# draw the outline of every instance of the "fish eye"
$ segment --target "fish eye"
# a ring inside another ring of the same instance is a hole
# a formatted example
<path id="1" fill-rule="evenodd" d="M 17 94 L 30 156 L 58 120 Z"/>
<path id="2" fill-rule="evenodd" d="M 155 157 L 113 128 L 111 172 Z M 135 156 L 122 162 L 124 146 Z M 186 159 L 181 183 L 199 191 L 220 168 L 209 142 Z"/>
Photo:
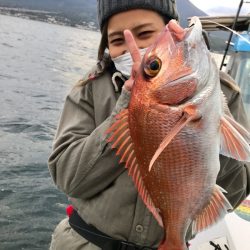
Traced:
<path id="1" fill-rule="evenodd" d="M 161 68 L 162 63 L 160 59 L 158 58 L 150 58 L 147 62 L 144 67 L 144 71 L 146 75 L 146 76 L 151 77 L 155 77 L 159 72 Z"/>

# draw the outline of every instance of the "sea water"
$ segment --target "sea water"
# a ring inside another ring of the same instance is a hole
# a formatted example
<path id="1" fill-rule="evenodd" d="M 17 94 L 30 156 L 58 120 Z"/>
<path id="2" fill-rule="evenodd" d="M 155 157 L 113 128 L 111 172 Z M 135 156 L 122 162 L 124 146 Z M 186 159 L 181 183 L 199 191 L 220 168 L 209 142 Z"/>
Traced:
<path id="1" fill-rule="evenodd" d="M 52 232 L 61 219 L 65 217 L 65 208 L 68 202 L 66 196 L 61 192 L 57 190 L 50 176 L 47 165 L 47 160 L 51 150 L 52 142 L 66 95 L 72 86 L 92 67 L 96 60 L 98 44 L 100 36 L 97 32 L 62 26 L 0 15 L 0 250 L 39 249 L 48 249 Z"/>

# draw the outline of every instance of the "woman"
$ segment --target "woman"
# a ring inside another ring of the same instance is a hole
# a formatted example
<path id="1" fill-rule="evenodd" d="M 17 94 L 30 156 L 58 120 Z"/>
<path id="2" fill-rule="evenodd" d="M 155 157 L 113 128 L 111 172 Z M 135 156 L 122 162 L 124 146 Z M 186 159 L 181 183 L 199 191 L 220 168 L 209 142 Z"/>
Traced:
<path id="1" fill-rule="evenodd" d="M 86 79 L 82 80 L 78 86 L 74 87 L 66 99 L 64 107 L 53 146 L 53 151 L 49 159 L 49 168 L 54 181 L 59 189 L 66 193 L 75 209 L 69 212 L 70 219 L 66 218 L 58 225 L 52 237 L 51 249 L 81 249 L 85 250 L 112 249 L 157 249 L 163 236 L 163 231 L 138 195 L 137 191 L 123 164 L 119 164 L 119 159 L 106 141 L 105 131 L 111 126 L 114 116 L 127 107 L 133 82 L 141 57 L 147 47 L 151 45 L 169 20 L 178 18 L 176 7 L 174 0 L 151 1 L 147 0 L 127 1 L 118 0 L 114 1 L 104 0 L 98 0 L 98 14 L 102 37 L 99 49 L 99 62 L 90 73 Z M 225 157 L 221 157 L 221 170 L 217 182 L 228 191 L 227 197 L 235 208 L 246 196 L 249 192 L 247 165 Z M 238 91 L 230 78 L 230 82 L 224 77 L 222 81 L 222 88 L 229 101 L 229 105 L 233 114 L 237 120 L 247 127 L 247 123 Z M 132 52 L 133 62 L 127 54 L 128 50 Z M 176 32 L 177 27 L 173 21 L 171 26 Z M 108 56 L 104 53 L 108 47 Z M 187 235 L 188 241 L 192 235 Z M 184 31 L 180 29 L 180 34 Z"/>

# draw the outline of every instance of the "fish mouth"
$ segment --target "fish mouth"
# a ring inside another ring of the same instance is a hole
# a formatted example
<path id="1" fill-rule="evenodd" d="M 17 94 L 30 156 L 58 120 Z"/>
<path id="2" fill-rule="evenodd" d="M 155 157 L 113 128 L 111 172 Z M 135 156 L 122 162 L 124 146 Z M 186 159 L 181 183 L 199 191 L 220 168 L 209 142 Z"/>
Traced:
<path id="1" fill-rule="evenodd" d="M 191 42 L 196 40 L 196 41 L 201 39 L 203 37 L 202 34 L 202 25 L 200 19 L 196 16 L 195 16 L 191 18 L 188 29 L 187 30 L 184 40 L 191 40 Z"/>

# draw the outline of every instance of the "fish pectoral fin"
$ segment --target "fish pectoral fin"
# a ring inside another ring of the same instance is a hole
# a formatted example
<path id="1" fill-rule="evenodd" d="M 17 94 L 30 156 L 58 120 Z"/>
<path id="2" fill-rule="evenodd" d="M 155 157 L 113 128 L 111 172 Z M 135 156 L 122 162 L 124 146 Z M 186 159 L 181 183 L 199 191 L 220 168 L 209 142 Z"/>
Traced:
<path id="1" fill-rule="evenodd" d="M 193 222 L 192 227 L 192 231 L 193 235 L 194 235 L 218 221 L 219 219 L 224 217 L 227 213 L 233 210 L 232 206 L 224 195 L 223 192 L 227 192 L 220 187 L 221 186 L 215 185 L 213 193 L 209 203 L 208 204 L 196 218 Z"/>
<path id="2" fill-rule="evenodd" d="M 107 139 L 107 142 L 111 143 L 113 148 L 117 149 L 116 155 L 121 156 L 120 163 L 125 162 L 125 166 L 128 170 L 128 175 L 132 177 L 139 194 L 147 207 L 151 212 L 157 221 L 158 221 L 159 225 L 163 227 L 163 222 L 160 214 L 158 210 L 155 206 L 149 193 L 145 186 L 139 166 L 135 153 L 134 148 L 134 144 L 131 137 L 129 128 L 128 119 L 128 109 L 125 109 L 118 114 L 115 118 L 116 120 L 106 132 L 106 133 L 110 135 Z"/>
<path id="3" fill-rule="evenodd" d="M 223 115 L 225 116 L 221 118 L 221 132 L 220 136 L 221 140 L 220 149 L 220 153 L 226 156 L 242 161 L 250 161 L 250 145 L 249 147 L 250 139 L 250 133 L 238 123 L 231 117 L 228 115 Z"/>
<path id="4" fill-rule="evenodd" d="M 176 135 L 180 132 L 182 128 L 186 126 L 187 122 L 188 123 L 195 118 L 196 118 L 196 114 L 192 109 L 192 112 L 190 107 L 190 110 L 188 105 L 188 113 L 184 108 L 184 114 L 181 118 L 169 133 L 168 133 L 159 146 L 152 158 L 149 165 L 149 170 L 150 172 L 153 166 L 153 165 L 157 159 L 164 150 L 169 144 Z"/>

